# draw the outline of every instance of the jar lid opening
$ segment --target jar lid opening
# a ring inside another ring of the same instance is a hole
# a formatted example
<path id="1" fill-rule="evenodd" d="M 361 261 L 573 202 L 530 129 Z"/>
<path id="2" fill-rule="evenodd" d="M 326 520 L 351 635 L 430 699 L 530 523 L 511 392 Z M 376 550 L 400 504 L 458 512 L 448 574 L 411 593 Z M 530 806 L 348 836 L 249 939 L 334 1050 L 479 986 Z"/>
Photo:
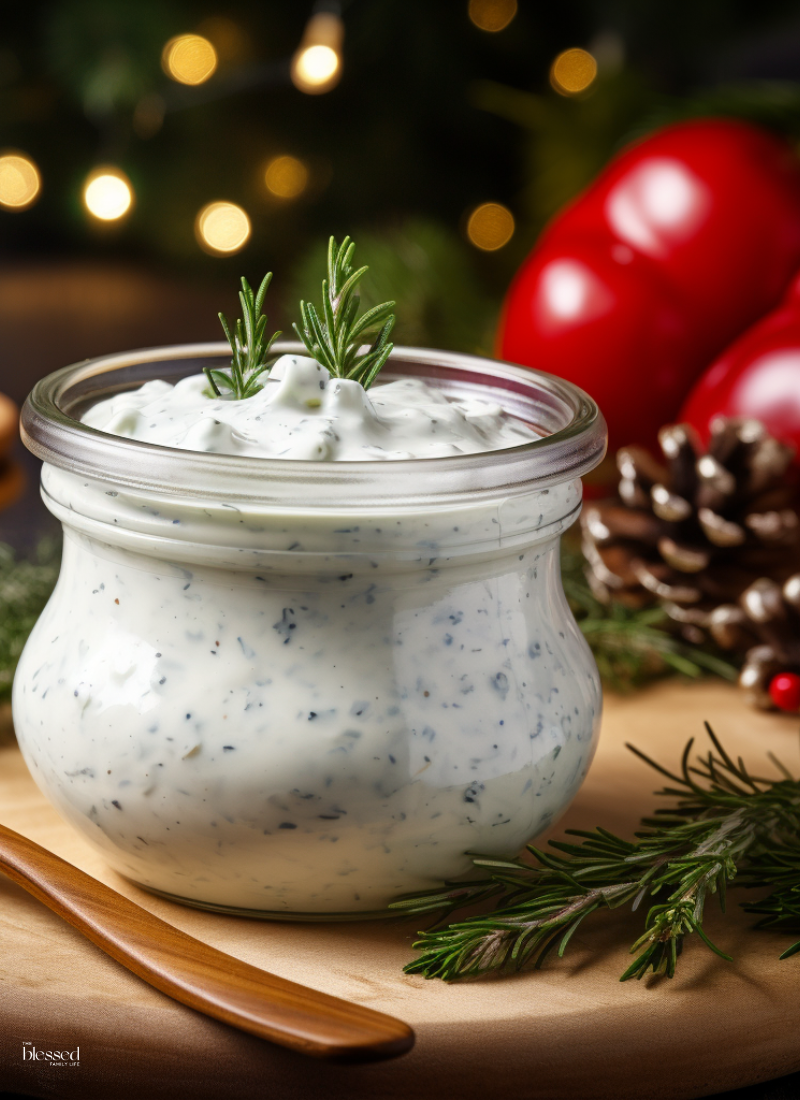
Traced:
<path id="1" fill-rule="evenodd" d="M 147 349 L 101 357 L 59 370 L 38 382 L 22 408 L 22 440 L 42 461 L 80 475 L 134 489 L 185 496 L 247 501 L 252 503 L 360 510 L 393 501 L 397 506 L 447 505 L 497 494 L 514 495 L 581 477 L 599 464 L 606 450 L 606 428 L 602 415 L 590 397 L 571 383 L 541 372 L 479 357 L 432 349 L 395 348 L 381 378 L 419 377 L 452 397 L 480 396 L 497 403 L 507 412 L 533 427 L 541 438 L 514 447 L 466 455 L 384 461 L 319 462 L 206 453 L 167 447 L 103 433 L 80 422 L 80 416 L 92 403 L 155 378 L 173 382 L 206 366 L 226 367 L 230 359 L 227 345 L 222 342 Z M 275 347 L 276 352 L 299 352 L 302 345 L 286 342 Z"/>

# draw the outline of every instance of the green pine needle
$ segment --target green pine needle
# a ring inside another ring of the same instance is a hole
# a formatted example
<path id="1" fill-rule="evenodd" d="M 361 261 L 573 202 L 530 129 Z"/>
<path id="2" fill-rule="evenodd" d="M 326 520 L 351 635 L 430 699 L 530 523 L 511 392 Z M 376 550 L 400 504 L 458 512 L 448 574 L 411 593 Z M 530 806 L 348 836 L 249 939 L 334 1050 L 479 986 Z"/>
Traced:
<path id="1" fill-rule="evenodd" d="M 259 379 L 277 361 L 278 355 L 270 356 L 272 345 L 281 333 L 277 331 L 265 342 L 265 332 L 268 320 L 262 312 L 265 297 L 272 278 L 272 273 L 267 273 L 255 295 L 246 279 L 242 277 L 239 297 L 242 310 L 242 318 L 238 319 L 233 333 L 224 314 L 219 312 L 219 319 L 232 351 L 232 359 L 229 371 L 212 368 L 204 368 L 211 390 L 210 396 L 230 396 L 237 401 L 253 396 L 263 388 Z"/>
<path id="2" fill-rule="evenodd" d="M 404 971 L 447 980 L 540 967 L 552 949 L 561 958 L 579 925 L 595 911 L 629 906 L 634 911 L 649 897 L 643 932 L 630 949 L 636 957 L 620 978 L 624 981 L 651 973 L 673 978 L 685 938 L 693 934 L 724 960 L 731 958 L 710 940 L 703 926 L 705 904 L 715 894 L 723 911 L 729 884 L 772 889 L 766 900 L 744 907 L 764 917 L 758 926 L 800 925 L 800 782 L 778 763 L 784 777 L 774 781 L 753 776 L 742 761 L 733 762 L 707 724 L 712 749 L 692 762 L 693 740 L 686 745 L 679 774 L 673 774 L 631 746 L 636 755 L 667 778 L 670 784 L 657 793 L 678 800 L 674 806 L 642 822 L 644 828 L 631 843 L 599 827 L 593 831 L 567 830 L 581 842 L 549 841 L 558 854 L 527 847 L 536 864 L 474 857 L 475 867 L 489 872 L 489 876 L 474 882 L 446 884 L 444 890 L 399 900 L 391 908 L 415 914 L 438 911 L 441 920 L 460 908 L 492 899 L 494 910 L 423 932 L 415 946 L 421 953 Z M 784 951 L 783 959 L 800 951 L 800 940 Z"/>
<path id="3" fill-rule="evenodd" d="M 313 304 L 304 301 L 300 303 L 302 329 L 296 324 L 292 325 L 311 356 L 334 377 L 356 380 L 367 390 L 394 349 L 388 339 L 395 322 L 394 301 L 375 306 L 360 317 L 358 284 L 369 269 L 365 266 L 353 271 L 352 260 L 355 246 L 348 235 L 339 246 L 332 235 L 329 241 L 327 268 L 329 277 L 322 282 L 322 317 Z M 377 336 L 367 351 L 359 355 L 364 335 L 380 326 Z"/>
<path id="4" fill-rule="evenodd" d="M 19 559 L 10 546 L 0 543 L 0 701 L 10 698 L 14 671 L 27 638 L 49 597 L 58 575 L 60 541 L 45 539 L 39 545 L 34 555 L 28 559 Z"/>
<path id="5" fill-rule="evenodd" d="M 800 927 L 800 836 L 788 836 L 756 856 L 749 869 L 750 879 L 744 884 L 756 887 L 768 884 L 771 892 L 760 901 L 744 905 L 746 911 L 763 916 L 756 928 L 793 928 L 796 932 Z M 800 939 L 783 952 L 781 959 L 789 958 L 800 951 Z"/>

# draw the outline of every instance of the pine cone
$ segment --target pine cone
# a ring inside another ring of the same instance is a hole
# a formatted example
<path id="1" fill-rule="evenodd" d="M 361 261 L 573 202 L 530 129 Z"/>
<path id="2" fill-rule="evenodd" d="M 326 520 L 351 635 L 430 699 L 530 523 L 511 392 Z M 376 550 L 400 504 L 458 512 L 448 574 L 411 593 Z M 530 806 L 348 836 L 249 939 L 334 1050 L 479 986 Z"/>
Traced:
<path id="1" fill-rule="evenodd" d="M 648 452 L 634 447 L 622 448 L 616 458 L 621 477 L 617 499 L 587 505 L 582 516 L 583 550 L 589 564 L 588 577 L 596 596 L 605 600 L 613 598 L 635 608 L 659 601 L 690 641 L 702 641 L 711 614 L 720 604 L 734 602 L 754 581 L 765 576 L 781 582 L 797 569 L 800 552 L 800 520 L 787 474 L 793 455 L 792 449 L 772 438 L 759 421 L 718 418 L 713 424 L 708 450 L 704 452 L 693 429 L 687 425 L 665 426 L 658 435 L 666 465 L 659 464 Z"/>
<path id="2" fill-rule="evenodd" d="M 742 594 L 737 603 L 719 606 L 709 617 L 709 631 L 722 648 L 746 651 L 738 683 L 746 692 L 751 703 L 763 709 L 775 708 L 768 690 L 773 677 L 782 672 L 800 673 L 800 573 L 796 573 L 781 586 L 765 578 L 759 579 Z"/>

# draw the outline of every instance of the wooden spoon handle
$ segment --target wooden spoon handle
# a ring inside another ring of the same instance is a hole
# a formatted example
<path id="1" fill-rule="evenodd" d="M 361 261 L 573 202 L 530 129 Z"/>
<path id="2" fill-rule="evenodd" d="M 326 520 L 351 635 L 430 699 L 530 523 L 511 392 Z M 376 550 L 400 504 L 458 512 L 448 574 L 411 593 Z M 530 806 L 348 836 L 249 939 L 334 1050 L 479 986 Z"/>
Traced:
<path id="1" fill-rule="evenodd" d="M 414 1033 L 407 1024 L 390 1016 L 270 974 L 211 947 L 172 926 L 30 840 L 0 824 L 0 870 L 86 936 L 101 949 L 145 981 L 184 1004 L 235 1027 L 313 1057 L 346 1062 L 368 1062 L 402 1055 L 414 1045 Z"/>

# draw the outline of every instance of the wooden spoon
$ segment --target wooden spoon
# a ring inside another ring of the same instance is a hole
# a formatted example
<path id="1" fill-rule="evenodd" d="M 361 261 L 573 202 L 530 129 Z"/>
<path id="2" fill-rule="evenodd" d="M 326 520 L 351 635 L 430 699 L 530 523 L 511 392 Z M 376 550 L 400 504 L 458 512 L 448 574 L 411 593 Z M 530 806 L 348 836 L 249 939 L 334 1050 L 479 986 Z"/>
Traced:
<path id="1" fill-rule="evenodd" d="M 222 952 L 182 932 L 30 840 L 0 824 L 0 870 L 86 936 L 102 950 L 152 986 L 196 1010 L 252 1034 L 313 1057 L 343 1062 L 366 1062 L 393 1058 L 413 1047 L 415 1034 L 406 1023 L 387 1015 L 270 974 Z"/>

